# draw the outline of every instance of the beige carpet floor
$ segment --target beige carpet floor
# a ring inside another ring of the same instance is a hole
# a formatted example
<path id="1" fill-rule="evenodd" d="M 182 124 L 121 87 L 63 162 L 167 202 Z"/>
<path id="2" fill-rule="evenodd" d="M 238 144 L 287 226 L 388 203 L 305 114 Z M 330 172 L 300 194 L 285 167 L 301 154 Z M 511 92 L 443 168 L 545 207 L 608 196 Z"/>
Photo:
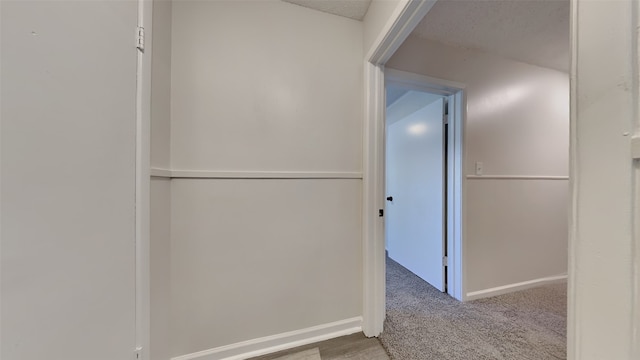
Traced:
<path id="1" fill-rule="evenodd" d="M 393 360 L 494 360 L 545 360 L 566 359 L 566 284 L 550 285 L 491 298 L 462 303 L 440 292 L 389 258 L 387 262 L 387 315 L 384 333 L 379 338 Z"/>

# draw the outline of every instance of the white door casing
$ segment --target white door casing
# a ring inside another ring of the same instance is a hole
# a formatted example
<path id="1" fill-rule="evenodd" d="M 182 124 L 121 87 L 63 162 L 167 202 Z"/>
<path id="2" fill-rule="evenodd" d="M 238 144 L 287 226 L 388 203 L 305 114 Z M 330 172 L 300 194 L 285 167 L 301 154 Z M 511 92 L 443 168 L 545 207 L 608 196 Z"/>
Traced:
<path id="1" fill-rule="evenodd" d="M 366 336 L 377 336 L 382 332 L 385 315 L 385 257 L 384 220 L 378 217 L 378 209 L 384 209 L 385 196 L 384 176 L 384 158 L 385 74 L 384 65 L 433 6 L 435 0 L 408 0 L 396 9 L 365 57 L 364 71 L 365 85 L 365 97 L 363 155 L 363 324 L 363 331 Z M 451 146 L 458 146 L 459 152 L 449 154 L 449 161 L 454 160 L 456 164 L 449 169 L 449 179 L 459 179 L 448 186 L 449 198 L 457 204 L 462 204 L 464 195 L 464 180 L 461 175 L 464 162 L 463 133 L 466 111 L 464 85 L 418 76 L 417 88 L 424 87 L 424 83 L 432 83 L 445 90 L 456 103 L 449 105 L 454 117 L 460 120 L 450 128 L 449 139 Z M 462 206 L 448 207 L 448 218 L 456 220 L 447 224 L 449 236 L 450 244 L 460 244 L 458 248 L 449 250 L 449 254 L 454 255 L 449 260 L 449 271 L 455 271 L 454 277 L 461 280 L 448 292 L 456 298 L 463 301 L 465 292 L 462 280 L 464 276 L 462 267 L 464 255 L 463 247 Z M 409 78 L 397 72 L 399 78 Z M 413 81 L 409 80 L 405 82 L 413 85 Z"/>

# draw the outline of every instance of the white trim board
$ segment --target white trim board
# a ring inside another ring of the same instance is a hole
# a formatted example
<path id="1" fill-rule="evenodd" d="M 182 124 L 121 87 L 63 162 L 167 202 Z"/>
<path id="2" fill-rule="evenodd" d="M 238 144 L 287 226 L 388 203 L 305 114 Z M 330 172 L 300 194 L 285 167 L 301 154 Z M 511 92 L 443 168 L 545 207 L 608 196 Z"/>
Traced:
<path id="1" fill-rule="evenodd" d="M 155 168 L 151 170 L 151 176 L 155 177 L 176 178 L 189 178 L 212 179 L 362 179 L 362 172 L 338 172 L 306 171 L 299 172 L 291 171 L 217 171 L 195 170 L 172 170 Z"/>
<path id="2" fill-rule="evenodd" d="M 241 342 L 171 358 L 171 360 L 240 360 L 263 355 L 301 346 L 338 337 L 353 334 L 362 331 L 362 316 L 352 318 L 298 330 Z"/>
<path id="3" fill-rule="evenodd" d="M 151 168 L 150 172 L 150 176 L 152 177 L 171 178 L 172 176 L 172 171 L 167 169 L 153 168 Z"/>
<path id="4" fill-rule="evenodd" d="M 465 301 L 469 301 L 474 300 L 496 296 L 517 291 L 525 290 L 543 285 L 565 282 L 567 281 L 568 276 L 566 274 L 541 278 L 507 285 L 466 293 Z"/>
<path id="5" fill-rule="evenodd" d="M 549 176 L 543 175 L 539 176 L 531 175 L 467 175 L 466 178 L 472 180 L 569 180 L 569 176 Z"/>
<path id="6" fill-rule="evenodd" d="M 577 112 L 578 108 L 577 95 L 577 83 L 578 25 L 578 1 L 572 0 L 570 4 L 570 44 L 571 50 L 570 83 L 570 133 L 569 156 L 569 172 L 570 176 L 569 187 L 570 198 L 569 213 L 568 269 L 567 308 L 567 359 L 581 359 L 580 342 L 581 337 L 580 320 L 577 315 L 580 304 L 576 295 L 578 278 L 578 249 L 577 245 L 578 229 L 578 186 L 579 180 L 577 176 L 578 172 L 577 155 Z"/>

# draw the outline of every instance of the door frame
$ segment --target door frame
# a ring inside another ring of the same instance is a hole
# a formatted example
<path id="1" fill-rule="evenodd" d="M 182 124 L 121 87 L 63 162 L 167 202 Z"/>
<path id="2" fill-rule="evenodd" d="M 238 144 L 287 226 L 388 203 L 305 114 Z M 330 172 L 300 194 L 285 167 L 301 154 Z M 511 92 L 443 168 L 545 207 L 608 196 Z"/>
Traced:
<path id="1" fill-rule="evenodd" d="M 386 311 L 385 257 L 384 221 L 379 215 L 379 210 L 385 207 L 384 165 L 385 103 L 384 66 L 391 57 L 436 2 L 436 0 L 403 0 L 392 13 L 389 20 L 365 57 L 364 64 L 365 95 L 363 133 L 363 186 L 362 209 L 363 263 L 363 316 L 362 329 L 365 335 L 370 337 L 377 336 L 382 332 Z"/>
<path id="2" fill-rule="evenodd" d="M 385 70 L 385 84 L 393 84 L 408 89 L 447 96 L 449 112 L 449 123 L 447 147 L 446 192 L 444 197 L 446 202 L 446 227 L 444 231 L 447 247 L 447 293 L 458 300 L 462 301 L 466 300 L 464 268 L 463 213 L 464 191 L 465 179 L 463 175 L 464 163 L 464 133 L 466 114 L 466 107 L 465 84 L 440 79 L 389 68 Z M 382 163 L 380 167 L 382 174 L 383 189 L 387 189 L 384 178 L 386 173 L 385 156 L 383 156 Z M 376 144 L 381 147 L 386 155 L 386 135 L 384 135 L 382 144 Z M 386 132 L 386 119 L 383 119 L 384 127 Z M 383 226 L 383 237 L 387 236 Z"/>
<path id="3" fill-rule="evenodd" d="M 377 245 L 381 240 L 374 235 L 379 234 L 380 221 L 376 221 L 378 200 L 375 195 L 380 185 L 376 179 L 377 159 L 381 154 L 375 145 L 381 131 L 377 126 L 380 122 L 381 108 L 384 104 L 384 65 L 432 6 L 435 1 L 427 0 L 402 0 L 401 4 L 391 15 L 389 22 L 382 30 L 382 34 L 374 43 L 372 49 L 365 58 L 365 97 L 363 179 L 364 299 L 363 310 L 363 330 L 367 336 L 377 336 L 381 332 L 384 319 L 384 258 L 377 253 Z M 579 12 L 580 0 L 571 0 L 570 20 L 571 32 L 571 118 L 570 175 L 569 190 L 570 196 L 569 265 L 567 337 L 568 359 L 577 359 L 585 346 L 585 337 L 581 336 L 585 329 L 589 329 L 593 339 L 593 325 L 597 323 L 594 317 L 581 321 L 579 316 L 588 313 L 581 310 L 581 302 L 578 296 L 579 283 L 577 279 L 582 275 L 578 262 L 589 258 L 580 252 L 589 248 L 579 241 L 579 221 L 588 217 L 578 215 L 579 205 L 578 183 L 579 179 L 577 160 L 579 156 L 588 156 L 577 145 L 577 125 L 579 121 L 577 97 L 578 89 L 578 72 L 579 36 L 578 27 L 588 21 L 580 19 Z M 626 351 L 635 359 L 640 352 L 640 238 L 638 234 L 638 203 L 640 196 L 636 196 L 636 203 L 633 207 L 632 232 L 632 264 L 626 272 L 615 274 L 624 281 L 631 280 L 634 296 L 631 310 L 632 326 L 628 332 L 632 347 Z M 640 70 L 640 47 L 628 44 L 623 47 L 616 48 L 617 54 L 623 53 L 630 57 L 635 67 L 628 72 Z M 605 89 L 607 79 L 595 79 L 595 75 L 586 79 L 592 83 L 587 89 Z M 630 6 L 634 14 L 632 21 L 635 25 L 640 24 L 640 7 L 633 1 Z M 589 42 L 593 49 L 583 49 L 586 55 L 596 55 L 603 47 Z M 592 279 L 585 275 L 582 282 L 588 285 L 599 284 L 606 280 Z M 636 125 L 636 132 L 631 144 L 636 149 L 640 148 L 640 136 Z M 637 96 L 626 109 L 638 107 Z M 614 107 L 616 115 L 627 116 L 624 111 Z M 632 37 L 637 45 L 639 34 L 634 31 Z M 600 322 L 605 328 L 617 322 Z M 607 138 L 605 144 L 613 144 L 613 138 Z M 611 105 L 613 97 L 602 100 Z M 609 17 L 605 17 L 604 23 L 614 21 Z M 609 225 L 608 229 L 615 228 L 619 223 Z M 636 81 L 634 91 L 640 91 Z M 607 154 L 609 160 L 615 158 Z"/>

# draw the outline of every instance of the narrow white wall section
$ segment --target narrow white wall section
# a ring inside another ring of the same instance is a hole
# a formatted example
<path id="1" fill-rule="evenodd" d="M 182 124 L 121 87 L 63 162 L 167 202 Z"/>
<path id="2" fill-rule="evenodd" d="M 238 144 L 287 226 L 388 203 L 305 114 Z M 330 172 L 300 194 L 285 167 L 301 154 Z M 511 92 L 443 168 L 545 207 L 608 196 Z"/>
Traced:
<path id="1" fill-rule="evenodd" d="M 150 259 L 151 295 L 150 348 L 148 352 L 151 360 L 167 360 L 171 358 L 170 307 L 171 288 L 170 257 L 171 189 L 171 181 L 167 178 L 152 177 L 150 192 Z M 171 66 L 171 36 L 172 2 L 168 0 L 155 0 L 153 4 L 153 30 L 151 96 L 151 167 L 158 169 L 170 169 L 170 160 Z"/>
<path id="2" fill-rule="evenodd" d="M 409 37 L 387 64 L 388 67 L 466 84 L 467 108 L 465 137 L 466 175 L 475 174 L 475 162 L 483 162 L 485 175 L 568 176 L 569 106 L 568 75 L 556 71 L 520 63 L 483 53 L 448 46 L 431 41 Z M 568 185 L 566 180 L 468 180 L 466 181 L 465 234 L 466 293 L 567 273 L 567 198 Z"/>
<path id="3" fill-rule="evenodd" d="M 153 9 L 153 15 L 152 80 L 152 104 L 151 113 L 152 117 L 151 136 L 151 168 L 170 169 L 171 152 L 170 154 L 171 124 L 170 120 L 171 112 L 171 42 L 172 0 L 154 0 Z"/>
<path id="4" fill-rule="evenodd" d="M 150 236 L 151 240 L 150 254 L 151 262 L 150 266 L 151 280 L 151 298 L 150 359 L 157 360 L 167 360 L 171 358 L 171 344 L 172 340 L 170 322 L 171 307 L 170 301 L 171 297 L 170 270 L 171 248 L 170 238 L 171 208 L 171 180 L 167 178 L 151 178 L 150 196 L 151 220 Z"/>
<path id="5" fill-rule="evenodd" d="M 173 170 L 232 171 L 242 177 L 243 172 L 334 173 L 361 173 L 362 151 L 362 23 L 279 1 L 174 1 L 173 6 L 172 41 L 171 162 Z M 356 318 L 362 315 L 361 179 L 203 179 L 172 179 L 171 266 L 172 356 L 178 356 L 260 338 Z"/>

